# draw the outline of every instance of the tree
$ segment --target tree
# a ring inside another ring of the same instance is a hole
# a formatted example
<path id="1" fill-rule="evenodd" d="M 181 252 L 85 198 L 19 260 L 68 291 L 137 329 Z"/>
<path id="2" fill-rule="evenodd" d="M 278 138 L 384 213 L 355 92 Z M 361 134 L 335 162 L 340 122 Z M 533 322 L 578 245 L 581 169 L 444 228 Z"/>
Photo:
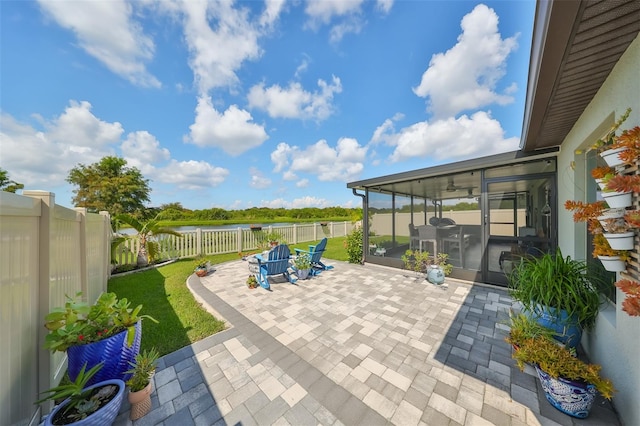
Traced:
<path id="1" fill-rule="evenodd" d="M 76 206 L 86 208 L 92 211 L 106 210 L 113 216 L 123 213 L 131 213 L 144 210 L 144 203 L 149 201 L 149 180 L 144 178 L 137 167 L 126 167 L 127 163 L 124 159 L 113 156 L 103 157 L 99 162 L 87 166 L 81 164 L 71 169 L 66 181 L 79 187 L 73 190 L 74 196 L 73 201 Z"/>
<path id="2" fill-rule="evenodd" d="M 9 173 L 0 167 L 0 191 L 2 191 L 14 193 L 18 190 L 24 188 L 24 185 L 9 179 Z"/>
<path id="3" fill-rule="evenodd" d="M 172 229 L 159 226 L 159 217 L 157 216 L 149 221 L 143 222 L 128 214 L 120 214 L 116 216 L 116 220 L 124 223 L 134 228 L 137 232 L 137 237 L 139 241 L 139 248 L 137 256 L 137 264 L 142 266 L 147 265 L 156 258 L 159 252 L 159 248 L 158 243 L 155 239 L 156 236 L 164 234 L 173 235 L 183 237 L 180 233 Z"/>

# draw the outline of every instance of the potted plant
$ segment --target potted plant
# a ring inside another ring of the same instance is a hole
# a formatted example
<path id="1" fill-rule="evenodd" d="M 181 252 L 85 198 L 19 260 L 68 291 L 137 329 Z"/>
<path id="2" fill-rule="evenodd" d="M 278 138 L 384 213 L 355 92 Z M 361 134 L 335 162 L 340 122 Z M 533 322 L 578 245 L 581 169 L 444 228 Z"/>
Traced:
<path id="1" fill-rule="evenodd" d="M 297 275 L 299 279 L 307 279 L 310 273 L 311 267 L 311 256 L 307 253 L 301 252 L 294 258 L 294 268 Z"/>
<path id="2" fill-rule="evenodd" d="M 594 247 L 592 255 L 600 260 L 606 270 L 612 272 L 623 272 L 626 268 L 626 262 L 629 258 L 628 252 L 625 250 L 616 250 L 612 249 L 603 234 L 596 234 L 593 239 L 593 245 Z"/>
<path id="3" fill-rule="evenodd" d="M 197 260 L 196 258 L 196 264 L 194 270 L 195 274 L 199 277 L 203 277 L 207 275 L 210 264 L 210 262 L 205 259 L 201 257 L 200 256 Z"/>
<path id="4" fill-rule="evenodd" d="M 56 406 L 46 418 L 44 424 L 46 426 L 58 425 L 95 426 L 110 426 L 117 416 L 122 402 L 126 383 L 119 379 L 112 379 L 99 382 L 91 386 L 87 384 L 103 366 L 99 363 L 86 372 L 86 364 L 80 370 L 75 380 L 63 383 L 44 392 L 49 396 L 36 402 L 37 404 L 50 400 L 56 401 L 63 400 L 60 404 Z"/>
<path id="5" fill-rule="evenodd" d="M 606 399 L 611 399 L 615 391 L 611 381 L 601 377 L 599 373 L 601 368 L 599 365 L 589 364 L 572 355 L 568 349 L 543 336 L 542 336 L 522 340 L 512 355 L 522 370 L 527 363 L 535 366 L 547 399 L 557 409 L 574 417 L 581 418 L 587 417 L 597 391 Z"/>
<path id="6" fill-rule="evenodd" d="M 555 254 L 545 253 L 538 257 L 526 257 L 514 266 L 512 273 L 508 275 L 509 285 L 509 291 L 512 298 L 522 304 L 524 312 L 537 320 L 540 324 L 553 330 L 558 334 L 557 339 L 571 347 L 576 347 L 580 342 L 583 328 L 590 329 L 594 324 L 599 311 L 600 301 L 597 278 L 588 276 L 586 262 L 573 259 L 569 256 L 565 258 L 558 247 Z"/>
<path id="7" fill-rule="evenodd" d="M 148 351 L 146 350 L 136 356 L 135 362 L 130 363 L 131 369 L 126 372 L 132 375 L 126 383 L 129 387 L 129 391 L 128 399 L 131 404 L 130 419 L 135 420 L 141 418 L 149 412 L 152 406 L 151 401 L 152 384 L 151 380 L 155 372 L 157 361 L 159 354 L 155 348 Z"/>
<path id="8" fill-rule="evenodd" d="M 612 167 L 606 166 L 601 166 L 595 168 L 591 170 L 591 176 L 593 177 L 600 187 L 600 189 L 604 189 L 608 180 L 615 175 L 615 171 Z"/>
<path id="9" fill-rule="evenodd" d="M 509 333 L 505 340 L 512 345 L 514 349 L 518 349 L 523 344 L 525 340 L 538 337 L 542 337 L 550 340 L 554 338 L 556 335 L 555 331 L 543 326 L 529 316 L 522 313 L 515 314 L 512 310 L 509 313 L 509 321 L 506 323 L 509 327 Z"/>
<path id="10" fill-rule="evenodd" d="M 628 315 L 633 316 L 640 316 L 640 283 L 637 282 L 630 279 L 623 279 L 616 282 L 615 285 L 618 288 L 625 294 L 625 298 L 622 303 L 622 308 Z"/>
<path id="11" fill-rule="evenodd" d="M 147 318 L 157 323 L 155 319 L 147 315 L 140 315 L 142 304 L 133 309 L 130 302 L 125 298 L 118 300 L 116 293 L 103 293 L 92 306 L 81 300 L 82 293 L 78 293 L 75 300 L 68 297 L 64 307 L 53 309 L 45 318 L 45 326 L 50 332 L 45 339 L 45 348 L 55 351 L 67 352 L 68 360 L 68 375 L 73 382 L 85 364 L 90 369 L 103 362 L 103 368 L 89 380 L 88 385 L 110 379 L 128 380 L 129 376 L 126 372 L 130 362 L 134 360 L 139 351 L 141 338 L 141 320 Z"/>
<path id="12" fill-rule="evenodd" d="M 247 286 L 251 289 L 257 288 L 258 287 L 258 283 L 257 279 L 255 275 L 249 275 L 246 281 Z"/>
<path id="13" fill-rule="evenodd" d="M 622 132 L 620 136 L 616 137 L 611 146 L 611 149 L 620 150 L 617 155 L 620 161 L 625 164 L 632 165 L 636 163 L 640 157 L 640 126 L 636 126 L 633 128 Z"/>
<path id="14" fill-rule="evenodd" d="M 627 175 L 617 174 L 608 179 L 602 194 L 603 197 L 607 203 L 611 208 L 624 208 L 632 205 L 632 192 L 640 192 L 640 175 Z"/>
<path id="15" fill-rule="evenodd" d="M 614 147 L 616 140 L 616 132 L 625 120 L 627 119 L 631 112 L 631 108 L 628 108 L 625 112 L 614 124 L 603 138 L 596 140 L 588 150 L 596 150 L 609 166 L 614 167 L 618 165 L 623 164 L 618 155 L 625 150 L 621 147 Z"/>

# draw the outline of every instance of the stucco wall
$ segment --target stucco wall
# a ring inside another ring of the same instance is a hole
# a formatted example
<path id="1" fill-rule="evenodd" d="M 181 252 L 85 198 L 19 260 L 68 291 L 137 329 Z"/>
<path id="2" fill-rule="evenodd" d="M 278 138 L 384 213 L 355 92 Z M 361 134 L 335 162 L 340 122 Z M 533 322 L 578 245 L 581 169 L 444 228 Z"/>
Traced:
<path id="1" fill-rule="evenodd" d="M 622 130 L 640 124 L 640 80 L 638 72 L 640 68 L 640 38 L 636 38 L 624 54 L 604 84 L 562 144 L 561 151 L 558 158 L 558 187 L 559 205 L 563 205 L 566 199 L 584 200 L 584 187 L 590 183 L 589 169 L 585 165 L 584 155 L 576 155 L 574 150 L 588 146 L 608 129 L 619 116 L 629 107 L 633 108 L 631 114 L 623 125 Z M 640 383 L 640 318 L 629 316 L 620 309 L 620 302 L 624 296 L 618 289 L 618 306 L 608 305 L 602 310 L 594 330 L 584 335 L 582 343 L 593 362 L 602 364 L 604 376 L 611 378 L 618 391 L 614 398 L 614 404 L 625 425 L 640 425 L 640 405 L 638 401 L 637 388 Z M 582 224 L 574 225 L 571 213 L 561 208 L 558 214 L 559 243 L 564 255 L 585 259 L 587 255 L 585 228 Z M 570 166 L 575 160 L 575 172 Z"/>

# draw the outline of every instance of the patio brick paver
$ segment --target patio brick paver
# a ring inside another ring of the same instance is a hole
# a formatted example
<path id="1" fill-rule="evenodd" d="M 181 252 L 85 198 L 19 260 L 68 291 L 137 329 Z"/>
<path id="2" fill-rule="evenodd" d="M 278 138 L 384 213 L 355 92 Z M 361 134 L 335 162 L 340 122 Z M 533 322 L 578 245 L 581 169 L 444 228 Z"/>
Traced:
<path id="1" fill-rule="evenodd" d="M 443 285 L 437 286 L 404 271 L 370 265 L 363 266 L 330 261 L 336 268 L 294 285 L 277 278 L 272 282 L 272 292 L 246 288 L 247 262 L 235 261 L 216 266 L 216 271 L 203 278 L 190 277 L 188 285 L 202 305 L 227 322 L 229 329 L 161 358 L 155 375 L 152 411 L 140 420 L 130 422 L 128 402 L 124 402 L 116 425 L 312 425 L 489 425 L 620 425 L 609 403 L 598 399 L 589 419 L 573 419 L 555 410 L 546 400 L 533 370 L 519 371 L 511 357 L 511 348 L 503 341 L 507 331 L 501 321 L 507 318 L 511 300 L 503 289 L 446 279 Z"/>

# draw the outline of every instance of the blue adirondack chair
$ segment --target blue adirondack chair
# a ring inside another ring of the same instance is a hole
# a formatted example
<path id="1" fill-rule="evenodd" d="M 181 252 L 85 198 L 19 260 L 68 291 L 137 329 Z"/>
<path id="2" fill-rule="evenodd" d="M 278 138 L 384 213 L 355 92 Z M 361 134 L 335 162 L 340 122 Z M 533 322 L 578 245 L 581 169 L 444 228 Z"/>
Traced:
<path id="1" fill-rule="evenodd" d="M 295 284 L 296 280 L 289 272 L 291 253 L 287 245 L 278 245 L 269 251 L 267 260 L 261 257 L 263 256 L 257 256 L 259 268 L 259 272 L 255 274 L 258 281 L 263 288 L 270 290 L 270 285 L 267 277 L 282 274 L 291 284 Z"/>
<path id="2" fill-rule="evenodd" d="M 322 271 L 326 270 L 333 269 L 333 266 L 327 265 L 321 262 L 321 257 L 326 249 L 327 239 L 325 236 L 317 245 L 309 245 L 309 250 L 305 251 L 301 249 L 295 249 L 296 255 L 303 253 L 309 254 L 311 258 L 311 275 L 318 275 Z"/>

